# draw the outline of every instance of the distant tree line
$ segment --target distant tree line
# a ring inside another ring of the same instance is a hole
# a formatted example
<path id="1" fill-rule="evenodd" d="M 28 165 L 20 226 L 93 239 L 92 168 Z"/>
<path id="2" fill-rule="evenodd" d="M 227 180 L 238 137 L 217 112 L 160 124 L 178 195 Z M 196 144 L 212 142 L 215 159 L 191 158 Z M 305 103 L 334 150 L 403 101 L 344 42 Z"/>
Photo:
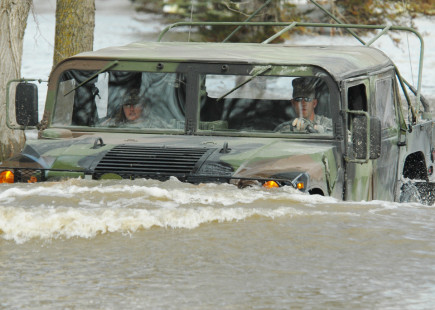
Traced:
<path id="1" fill-rule="evenodd" d="M 267 6 L 255 15 L 251 21 L 282 21 L 287 22 L 291 21 L 310 22 L 333 22 L 331 18 L 322 12 L 308 0 L 306 2 L 285 0 L 165 0 L 131 0 L 136 3 L 139 11 L 151 12 L 165 15 L 170 22 L 183 21 L 245 21 L 248 17 L 265 3 L 269 2 Z M 388 23 L 410 25 L 417 14 L 435 15 L 434 0 L 316 0 L 319 3 L 345 23 L 356 24 L 383 24 Z M 271 27 L 257 27 L 249 29 L 244 27 L 228 41 L 247 42 L 259 42 L 271 36 L 278 30 Z M 220 27 L 201 27 L 198 32 L 209 41 L 223 41 L 231 30 Z M 284 35 L 281 40 L 285 39 Z"/>

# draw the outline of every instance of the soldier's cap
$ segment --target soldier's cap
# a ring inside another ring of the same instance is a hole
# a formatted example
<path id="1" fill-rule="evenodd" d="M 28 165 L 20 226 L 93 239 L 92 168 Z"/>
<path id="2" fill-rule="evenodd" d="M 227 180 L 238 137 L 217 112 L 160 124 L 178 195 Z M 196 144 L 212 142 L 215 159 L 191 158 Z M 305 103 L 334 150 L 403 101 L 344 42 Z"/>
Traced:
<path id="1" fill-rule="evenodd" d="M 315 83 L 315 81 L 311 78 L 302 77 L 300 78 L 296 78 L 292 81 L 293 91 L 293 98 L 302 97 L 316 98 Z"/>
<path id="2" fill-rule="evenodd" d="M 135 90 L 134 90 L 124 96 L 123 105 L 137 105 L 141 103 L 142 103 L 142 101 L 139 95 L 139 91 Z"/>

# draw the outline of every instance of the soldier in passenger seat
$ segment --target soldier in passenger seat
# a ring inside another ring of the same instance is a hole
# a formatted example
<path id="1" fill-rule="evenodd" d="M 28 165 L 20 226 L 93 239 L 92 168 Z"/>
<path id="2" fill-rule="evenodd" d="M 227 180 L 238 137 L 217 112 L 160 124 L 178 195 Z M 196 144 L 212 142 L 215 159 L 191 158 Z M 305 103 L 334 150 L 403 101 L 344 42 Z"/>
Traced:
<path id="1" fill-rule="evenodd" d="M 134 89 L 125 95 L 121 106 L 114 117 L 103 121 L 100 125 L 102 126 L 117 127 L 128 127 L 151 128 L 157 128 L 159 129 L 170 128 L 170 125 L 161 118 L 153 115 L 147 98 L 140 96 L 138 89 Z"/>

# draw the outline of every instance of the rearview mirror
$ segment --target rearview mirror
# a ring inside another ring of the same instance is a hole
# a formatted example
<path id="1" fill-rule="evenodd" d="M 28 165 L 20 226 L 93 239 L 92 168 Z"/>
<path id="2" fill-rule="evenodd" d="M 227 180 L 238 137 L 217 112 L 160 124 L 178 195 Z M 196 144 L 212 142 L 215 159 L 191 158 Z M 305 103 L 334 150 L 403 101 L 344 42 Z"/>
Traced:
<path id="1" fill-rule="evenodd" d="M 35 84 L 22 82 L 22 83 L 17 84 L 16 88 L 15 103 L 16 120 L 19 125 L 26 126 L 33 126 L 37 125 L 38 121 L 38 89 Z"/>
<path id="2" fill-rule="evenodd" d="M 353 150 L 355 159 L 360 160 L 376 159 L 380 157 L 381 151 L 381 124 L 380 120 L 376 117 L 368 117 L 368 114 L 360 114 L 353 117 L 352 122 L 352 138 Z M 368 136 L 368 127 L 370 127 L 370 132 Z"/>

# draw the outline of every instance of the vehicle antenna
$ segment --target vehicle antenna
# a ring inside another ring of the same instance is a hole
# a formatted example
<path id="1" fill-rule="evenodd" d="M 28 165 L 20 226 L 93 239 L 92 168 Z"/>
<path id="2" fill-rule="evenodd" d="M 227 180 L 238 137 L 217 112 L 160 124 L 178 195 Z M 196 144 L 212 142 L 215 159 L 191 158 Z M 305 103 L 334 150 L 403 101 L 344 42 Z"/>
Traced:
<path id="1" fill-rule="evenodd" d="M 193 0 L 191 0 L 191 7 L 190 18 L 190 22 L 192 22 L 193 16 Z M 192 27 L 191 25 L 189 28 L 188 38 L 188 42 L 190 42 L 191 29 Z"/>
<path id="2" fill-rule="evenodd" d="M 411 75 L 412 84 L 415 85 L 414 80 L 413 68 L 412 66 L 411 55 L 409 39 L 409 35 L 407 31 L 406 33 L 407 42 L 408 48 L 408 53 L 409 63 L 410 67 Z M 407 2 L 406 0 L 402 0 L 403 5 L 406 9 L 411 20 L 412 21 L 412 19 L 411 15 L 409 14 Z M 411 21 L 410 26 L 412 26 L 412 23 Z"/>

